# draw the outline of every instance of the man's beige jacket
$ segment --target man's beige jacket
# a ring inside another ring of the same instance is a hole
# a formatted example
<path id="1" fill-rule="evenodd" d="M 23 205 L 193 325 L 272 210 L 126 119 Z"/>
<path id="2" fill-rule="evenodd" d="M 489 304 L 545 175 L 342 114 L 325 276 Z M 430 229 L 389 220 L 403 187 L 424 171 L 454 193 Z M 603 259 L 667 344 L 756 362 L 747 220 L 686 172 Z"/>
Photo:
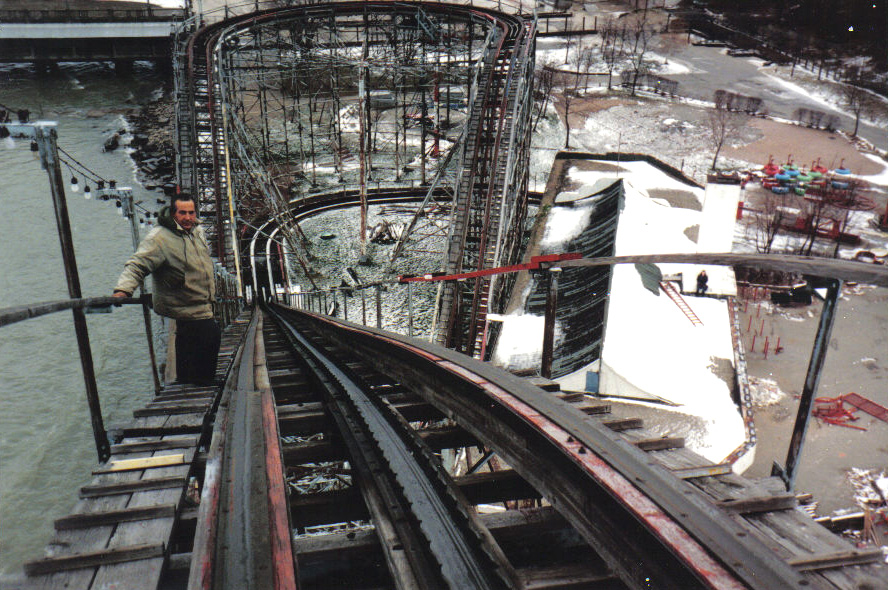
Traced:
<path id="1" fill-rule="evenodd" d="M 152 274 L 154 278 L 153 307 L 158 314 L 177 319 L 208 319 L 213 317 L 213 303 L 215 299 L 215 286 L 212 262 L 203 229 L 197 225 L 188 233 L 170 216 L 169 208 L 164 208 L 159 217 L 159 226 L 150 231 L 142 241 L 134 255 L 128 260 L 114 290 L 123 292 L 131 296 L 147 275 Z"/>

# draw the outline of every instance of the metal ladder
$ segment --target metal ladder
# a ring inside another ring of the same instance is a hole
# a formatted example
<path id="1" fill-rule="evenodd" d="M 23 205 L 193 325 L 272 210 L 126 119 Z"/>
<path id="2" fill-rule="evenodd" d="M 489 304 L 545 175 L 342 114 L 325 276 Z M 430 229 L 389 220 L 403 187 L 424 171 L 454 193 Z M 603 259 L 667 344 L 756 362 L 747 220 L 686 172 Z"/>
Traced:
<path id="1" fill-rule="evenodd" d="M 695 326 L 702 326 L 703 322 L 698 317 L 691 308 L 685 299 L 672 282 L 668 281 L 661 281 L 659 284 L 661 288 L 666 294 Z"/>

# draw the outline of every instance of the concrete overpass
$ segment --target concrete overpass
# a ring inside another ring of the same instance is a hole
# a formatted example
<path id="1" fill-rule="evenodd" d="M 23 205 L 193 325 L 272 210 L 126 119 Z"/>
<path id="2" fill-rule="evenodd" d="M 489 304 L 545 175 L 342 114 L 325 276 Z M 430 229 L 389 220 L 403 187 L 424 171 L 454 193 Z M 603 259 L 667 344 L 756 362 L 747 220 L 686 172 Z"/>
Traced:
<path id="1" fill-rule="evenodd" d="M 44 65 L 68 61 L 111 61 L 123 65 L 136 60 L 169 60 L 172 48 L 171 37 L 175 24 L 185 18 L 185 10 L 148 8 L 136 9 L 99 9 L 95 8 L 62 10 L 20 9 L 0 9 L 0 62 L 33 62 Z"/>

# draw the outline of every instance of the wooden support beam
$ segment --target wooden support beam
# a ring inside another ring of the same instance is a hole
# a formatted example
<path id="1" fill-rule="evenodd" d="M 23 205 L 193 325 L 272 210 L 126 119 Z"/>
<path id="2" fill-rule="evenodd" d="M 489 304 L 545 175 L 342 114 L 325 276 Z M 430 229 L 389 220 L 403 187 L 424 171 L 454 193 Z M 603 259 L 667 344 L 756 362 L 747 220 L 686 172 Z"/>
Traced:
<path id="1" fill-rule="evenodd" d="M 571 563 L 557 566 L 520 568 L 515 571 L 523 582 L 522 588 L 526 590 L 575 590 L 595 588 L 610 588 L 622 586 L 612 573 L 598 571 L 586 563 Z"/>
<path id="2" fill-rule="evenodd" d="M 90 498 L 152 490 L 165 489 L 179 487 L 184 487 L 186 480 L 186 476 L 172 476 L 158 478 L 98 485 L 91 485 L 85 486 L 80 489 L 80 498 Z"/>
<path id="3" fill-rule="evenodd" d="M 70 555 L 50 557 L 30 562 L 24 564 L 24 571 L 27 576 L 33 576 L 46 575 L 69 570 L 86 568 L 160 557 L 164 556 L 164 545 L 160 544 L 148 544 L 108 549 L 99 551 Z"/>
<path id="4" fill-rule="evenodd" d="M 289 467 L 306 463 L 312 463 L 346 458 L 346 450 L 339 444 L 330 440 L 323 441 L 311 441 L 300 443 L 282 445 L 285 464 Z M 420 430 L 418 434 L 433 451 L 438 451 L 448 448 L 459 448 L 479 445 L 478 440 L 460 427 L 445 427 Z"/>
<path id="5" fill-rule="evenodd" d="M 685 480 L 711 476 L 724 475 L 732 473 L 732 465 L 729 463 L 723 463 L 721 464 L 715 464 L 671 469 L 672 473 L 678 477 Z"/>
<path id="6" fill-rule="evenodd" d="M 54 525 L 56 531 L 81 529 L 142 520 L 171 517 L 175 516 L 176 507 L 175 503 L 155 506 L 130 508 L 112 511 L 74 514 L 55 520 Z"/>
<path id="7" fill-rule="evenodd" d="M 842 551 L 833 553 L 795 557 L 787 560 L 790 565 L 800 571 L 816 571 L 877 562 L 883 559 L 883 553 L 879 547 L 867 549 Z"/>
<path id="8" fill-rule="evenodd" d="M 644 451 L 654 451 L 675 449 L 680 448 L 684 448 L 685 442 L 684 437 L 664 437 L 660 438 L 648 439 L 632 441 L 632 444 Z"/>
<path id="9" fill-rule="evenodd" d="M 187 434 L 201 434 L 203 426 L 203 419 L 201 415 L 199 422 L 170 426 L 147 426 L 125 427 L 120 430 L 123 438 L 148 437 L 157 437 Z"/>
<path id="10" fill-rule="evenodd" d="M 172 403 L 184 401 L 212 401 L 215 396 L 215 392 L 182 393 L 173 393 L 157 395 L 153 399 L 151 404 Z"/>
<path id="11" fill-rule="evenodd" d="M 296 496 L 289 498 L 294 527 L 300 528 L 353 520 L 365 519 L 369 517 L 360 495 L 354 487 L 344 490 Z M 538 498 L 539 494 L 513 470 L 502 470 L 494 472 L 473 474 L 455 478 L 454 481 L 471 504 L 495 503 L 510 500 Z"/>
<path id="12" fill-rule="evenodd" d="M 577 408 L 584 413 L 588 415 L 597 415 L 606 414 L 611 412 L 611 406 L 608 404 L 597 404 L 593 405 L 588 405 Z"/>
<path id="13" fill-rule="evenodd" d="M 176 454 L 154 455 L 156 456 L 133 459 L 123 459 L 108 462 L 102 467 L 93 471 L 94 475 L 118 472 L 148 469 L 180 465 L 185 464 L 184 453 L 176 453 Z"/>
<path id="14" fill-rule="evenodd" d="M 779 495 L 732 499 L 717 502 L 717 505 L 722 508 L 734 513 L 745 514 L 760 512 L 769 512 L 779 510 L 791 509 L 797 507 L 797 500 L 794 494 L 781 494 Z"/>
<path id="15" fill-rule="evenodd" d="M 602 424 L 614 431 L 621 431 L 643 427 L 643 420 L 639 418 L 623 418 L 619 419 L 603 420 Z"/>
<path id="16" fill-rule="evenodd" d="M 149 452 L 180 448 L 190 448 L 195 446 L 199 440 L 198 437 L 184 437 L 180 438 L 167 438 L 162 440 L 137 442 L 116 444 L 111 446 L 111 455 L 142 452 Z"/>
<path id="17" fill-rule="evenodd" d="M 282 436 L 292 436 L 320 432 L 330 428 L 327 416 L 322 410 L 320 404 L 305 403 L 278 407 L 278 418 L 280 431 Z M 394 404 L 395 409 L 409 422 L 439 420 L 445 417 L 432 406 L 424 402 L 407 402 Z"/>
<path id="18" fill-rule="evenodd" d="M 198 414 L 202 416 L 209 408 L 209 404 L 201 402 L 197 404 L 182 404 L 174 406 L 147 407 L 135 410 L 133 413 L 134 418 L 180 414 Z"/>

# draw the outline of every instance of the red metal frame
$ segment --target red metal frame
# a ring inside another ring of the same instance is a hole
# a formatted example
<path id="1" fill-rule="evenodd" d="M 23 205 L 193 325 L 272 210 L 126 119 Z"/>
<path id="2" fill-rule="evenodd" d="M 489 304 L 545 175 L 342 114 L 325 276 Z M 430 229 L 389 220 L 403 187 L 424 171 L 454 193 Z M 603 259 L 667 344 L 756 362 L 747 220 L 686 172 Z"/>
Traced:
<path id="1" fill-rule="evenodd" d="M 402 275 L 398 277 L 398 282 L 402 283 L 417 282 L 426 282 L 460 280 L 527 270 L 539 270 L 542 264 L 553 263 L 570 260 L 577 260 L 583 257 L 581 253 L 563 253 L 549 255 L 535 256 L 531 258 L 531 262 L 522 264 L 478 270 L 464 273 L 451 274 L 435 273 L 418 276 Z"/>

